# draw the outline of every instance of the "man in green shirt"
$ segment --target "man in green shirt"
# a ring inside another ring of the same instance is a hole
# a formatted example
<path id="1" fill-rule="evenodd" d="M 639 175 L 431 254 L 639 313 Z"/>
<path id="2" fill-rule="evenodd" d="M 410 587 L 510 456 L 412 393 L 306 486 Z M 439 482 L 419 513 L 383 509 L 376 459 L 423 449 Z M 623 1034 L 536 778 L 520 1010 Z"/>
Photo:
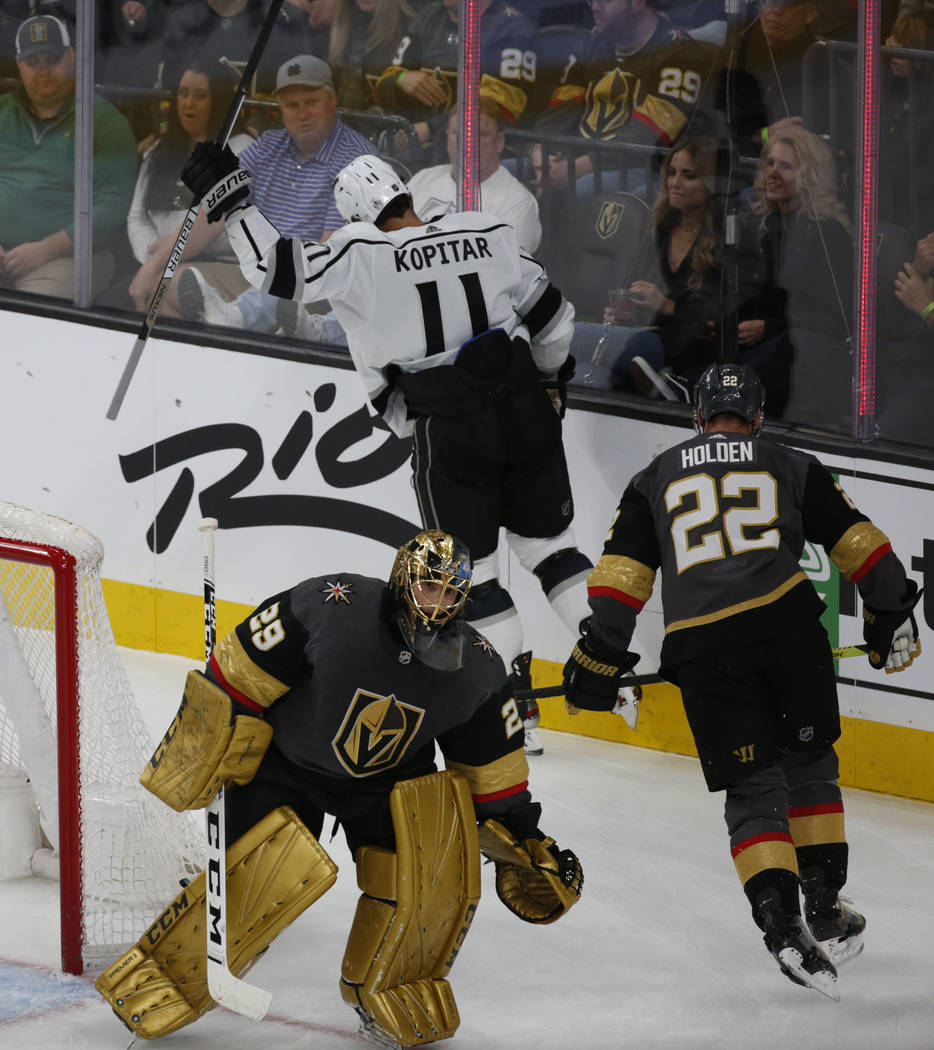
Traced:
<path id="1" fill-rule="evenodd" d="M 22 86 L 0 97 L 0 284 L 17 290 L 70 299 L 74 290 L 75 84 L 75 52 L 66 23 L 47 14 L 25 20 L 16 34 L 16 62 Z M 137 156 L 135 139 L 125 118 L 103 98 L 94 96 L 94 126 L 92 216 L 94 245 L 92 289 L 98 295 L 114 276 L 114 258 L 103 247 L 110 235 L 125 224 L 136 178 Z"/>

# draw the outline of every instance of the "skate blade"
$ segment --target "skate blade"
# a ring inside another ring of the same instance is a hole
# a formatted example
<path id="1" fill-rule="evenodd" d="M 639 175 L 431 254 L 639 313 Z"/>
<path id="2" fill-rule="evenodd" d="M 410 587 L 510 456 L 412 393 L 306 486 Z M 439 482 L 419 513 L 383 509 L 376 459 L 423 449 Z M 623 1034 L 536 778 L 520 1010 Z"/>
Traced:
<path id="1" fill-rule="evenodd" d="M 404 1046 L 385 1032 L 361 1009 L 354 1007 L 361 1022 L 357 1033 L 371 1043 L 392 1050 L 407 1050 Z"/>
<path id="2" fill-rule="evenodd" d="M 802 965 L 803 961 L 801 954 L 795 948 L 786 948 L 778 953 L 777 958 L 782 971 L 794 982 L 813 989 L 835 1001 L 839 1001 L 840 997 L 837 988 L 837 977 L 832 971 L 819 971 L 813 974 L 806 971 Z"/>
<path id="3" fill-rule="evenodd" d="M 817 943 L 835 966 L 839 966 L 853 959 L 862 953 L 864 947 L 863 934 L 859 934 L 848 938 L 833 938 Z"/>

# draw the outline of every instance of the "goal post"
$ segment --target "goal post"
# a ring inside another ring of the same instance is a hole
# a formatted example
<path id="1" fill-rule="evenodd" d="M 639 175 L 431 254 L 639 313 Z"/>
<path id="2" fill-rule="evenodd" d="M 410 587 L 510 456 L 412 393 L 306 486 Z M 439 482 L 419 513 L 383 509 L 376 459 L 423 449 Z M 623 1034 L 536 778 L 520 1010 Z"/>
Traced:
<path id="1" fill-rule="evenodd" d="M 57 854 L 60 889 L 62 970 L 74 974 L 100 969 L 128 948 L 200 867 L 201 849 L 199 825 L 191 814 L 176 814 L 140 787 L 138 779 L 154 748 L 133 694 L 107 615 L 101 584 L 102 544 L 86 530 L 63 519 L 0 501 L 0 774 L 24 774 L 34 792 L 43 834 Z M 31 866 L 48 874 L 49 864 Z"/>

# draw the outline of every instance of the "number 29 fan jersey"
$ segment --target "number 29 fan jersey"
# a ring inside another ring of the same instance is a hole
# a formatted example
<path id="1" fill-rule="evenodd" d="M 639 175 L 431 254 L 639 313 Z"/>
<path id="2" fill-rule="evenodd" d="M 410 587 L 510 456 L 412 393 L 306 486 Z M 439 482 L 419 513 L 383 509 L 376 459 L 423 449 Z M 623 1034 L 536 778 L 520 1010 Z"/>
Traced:
<path id="1" fill-rule="evenodd" d="M 453 213 L 413 227 L 384 232 L 371 223 L 353 222 L 338 230 L 324 244 L 283 239 L 257 208 L 250 206 L 236 212 L 227 222 L 228 236 L 250 283 L 275 296 L 306 302 L 328 299 L 347 335 L 349 350 L 369 398 L 397 435 L 408 436 L 412 428 L 401 392 L 390 382 L 395 369 L 410 373 L 455 362 L 460 346 L 486 330 L 502 328 L 508 336 L 529 339 L 536 368 L 552 376 L 566 359 L 573 330 L 574 310 L 548 279 L 543 267 L 519 246 L 514 228 L 491 214 L 476 212 Z"/>

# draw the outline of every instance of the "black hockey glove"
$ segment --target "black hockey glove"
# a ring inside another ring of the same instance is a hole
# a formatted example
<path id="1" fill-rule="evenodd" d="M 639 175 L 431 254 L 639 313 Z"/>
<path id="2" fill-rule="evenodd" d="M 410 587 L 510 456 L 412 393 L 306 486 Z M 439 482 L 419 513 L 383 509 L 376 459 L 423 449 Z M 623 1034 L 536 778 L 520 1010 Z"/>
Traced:
<path id="1" fill-rule="evenodd" d="M 908 667 L 921 652 L 921 648 L 917 625 L 913 610 L 923 593 L 912 580 L 908 580 L 902 609 L 895 611 L 880 610 L 864 604 L 863 608 L 864 630 L 864 640 L 868 647 L 868 660 L 874 669 L 885 669 L 886 673 L 901 671 Z"/>
<path id="2" fill-rule="evenodd" d="M 236 156 L 228 144 L 221 148 L 214 142 L 201 142 L 196 145 L 182 170 L 181 179 L 194 195 L 196 200 L 201 200 L 207 212 L 208 221 L 212 223 L 221 220 L 237 204 L 249 195 L 251 177 L 248 171 L 240 167 Z"/>
<path id="3" fill-rule="evenodd" d="M 566 411 L 567 395 L 567 386 L 575 372 L 576 362 L 575 358 L 569 354 L 555 377 L 544 378 L 544 384 L 545 388 L 559 417 L 563 419 Z"/>
<path id="4" fill-rule="evenodd" d="M 619 689 L 624 683 L 623 675 L 638 662 L 639 655 L 630 651 L 621 653 L 605 650 L 596 645 L 589 635 L 582 635 L 563 669 L 563 681 L 566 705 L 581 709 L 600 711 L 612 711 L 616 703 Z"/>

